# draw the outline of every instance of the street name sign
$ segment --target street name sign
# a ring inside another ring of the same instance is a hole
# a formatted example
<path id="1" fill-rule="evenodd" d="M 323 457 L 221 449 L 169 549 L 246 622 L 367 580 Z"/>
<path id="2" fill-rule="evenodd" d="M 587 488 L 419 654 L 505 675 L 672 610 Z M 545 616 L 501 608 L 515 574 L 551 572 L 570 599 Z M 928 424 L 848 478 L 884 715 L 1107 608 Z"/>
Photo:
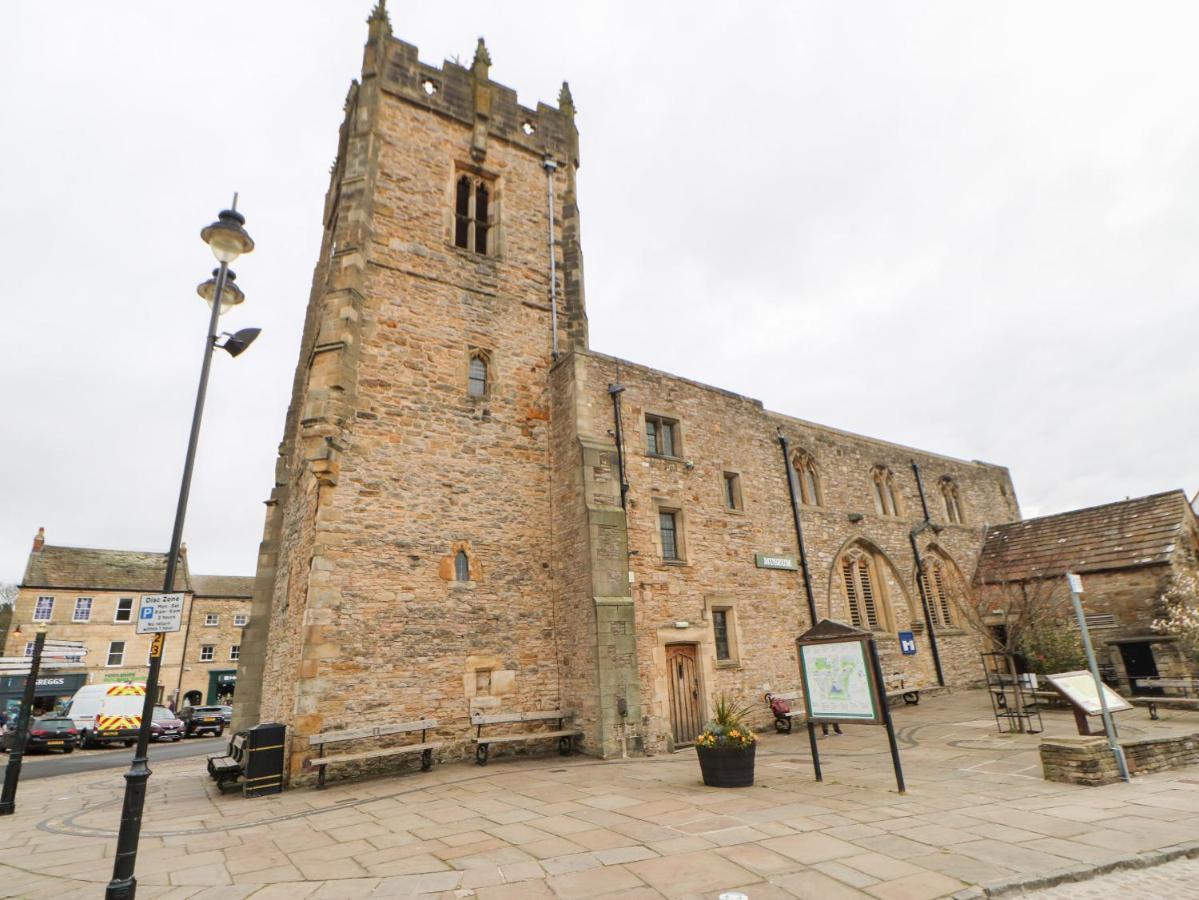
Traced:
<path id="1" fill-rule="evenodd" d="M 168 593 L 143 595 L 139 609 L 136 633 L 141 634 L 154 634 L 166 632 L 176 632 L 181 629 L 184 593 Z"/>

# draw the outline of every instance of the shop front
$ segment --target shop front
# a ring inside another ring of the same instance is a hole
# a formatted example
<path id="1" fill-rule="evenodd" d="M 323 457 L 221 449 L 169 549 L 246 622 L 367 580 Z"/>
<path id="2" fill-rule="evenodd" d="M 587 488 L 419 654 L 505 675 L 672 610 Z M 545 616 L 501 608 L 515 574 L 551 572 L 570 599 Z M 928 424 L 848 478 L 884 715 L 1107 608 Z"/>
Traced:
<path id="1" fill-rule="evenodd" d="M 56 674 L 40 676 L 35 683 L 35 695 L 32 712 L 35 716 L 66 707 L 76 691 L 87 682 L 87 673 L 69 674 Z M 17 675 L 0 678 L 0 708 L 11 718 L 18 714 L 26 682 L 26 675 Z"/>
<path id="2" fill-rule="evenodd" d="M 232 705 L 237 677 L 236 669 L 228 670 L 210 671 L 209 676 L 209 682 L 206 703 L 210 705 Z"/>

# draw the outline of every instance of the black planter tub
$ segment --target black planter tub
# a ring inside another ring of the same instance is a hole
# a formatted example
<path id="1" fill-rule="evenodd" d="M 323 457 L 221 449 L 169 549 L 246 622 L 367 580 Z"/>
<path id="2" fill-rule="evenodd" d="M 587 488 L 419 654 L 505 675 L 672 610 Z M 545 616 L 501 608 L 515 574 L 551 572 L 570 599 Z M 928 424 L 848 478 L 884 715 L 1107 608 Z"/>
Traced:
<path id="1" fill-rule="evenodd" d="M 737 787 L 752 786 L 754 778 L 755 743 L 746 748 L 710 747 L 696 746 L 704 785 L 716 787 Z"/>

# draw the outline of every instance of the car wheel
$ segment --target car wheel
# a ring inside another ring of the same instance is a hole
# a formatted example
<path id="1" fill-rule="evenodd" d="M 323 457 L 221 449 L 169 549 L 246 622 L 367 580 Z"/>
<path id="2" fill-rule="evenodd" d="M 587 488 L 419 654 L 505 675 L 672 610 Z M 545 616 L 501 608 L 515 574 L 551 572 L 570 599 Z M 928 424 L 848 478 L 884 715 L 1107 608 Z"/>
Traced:
<path id="1" fill-rule="evenodd" d="M 134 740 L 124 740 L 122 742 L 123 746 L 127 748 L 133 746 L 137 742 Z"/>
<path id="2" fill-rule="evenodd" d="M 90 734 L 87 730 L 83 730 L 81 737 L 81 746 L 86 749 L 94 748 L 96 746 Z"/>
<path id="3" fill-rule="evenodd" d="M 217 729 L 215 733 L 215 736 L 219 738 L 223 735 L 224 727 Z"/>
<path id="4" fill-rule="evenodd" d="M 63 752 L 65 754 L 69 754 L 74 752 L 74 746 L 65 746 Z"/>

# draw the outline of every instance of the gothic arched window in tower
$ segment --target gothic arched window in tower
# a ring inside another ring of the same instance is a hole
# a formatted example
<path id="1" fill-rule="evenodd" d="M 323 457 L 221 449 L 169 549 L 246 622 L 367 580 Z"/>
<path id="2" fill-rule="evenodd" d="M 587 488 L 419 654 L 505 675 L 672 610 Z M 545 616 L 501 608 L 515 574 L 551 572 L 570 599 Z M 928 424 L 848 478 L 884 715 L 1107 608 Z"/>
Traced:
<path id="1" fill-rule="evenodd" d="M 495 211 L 494 185 L 480 175 L 461 174 L 455 184 L 454 209 L 454 245 L 484 255 L 494 252 L 494 239 L 492 235 L 496 218 Z"/>
<path id="2" fill-rule="evenodd" d="M 473 398 L 481 398 L 486 396 L 488 392 L 488 363 L 482 354 L 476 353 L 470 356 L 468 371 L 468 393 Z"/>
<path id="3" fill-rule="evenodd" d="M 459 582 L 465 582 L 470 581 L 469 563 L 469 559 L 465 551 L 460 549 L 455 556 L 454 568 L 455 574 L 455 580 Z"/>
<path id="4" fill-rule="evenodd" d="M 870 555 L 859 549 L 853 549 L 841 562 L 841 581 L 849 609 L 851 623 L 855 627 L 873 631 L 890 631 L 890 617 L 885 598 L 880 591 L 874 562 Z"/>

